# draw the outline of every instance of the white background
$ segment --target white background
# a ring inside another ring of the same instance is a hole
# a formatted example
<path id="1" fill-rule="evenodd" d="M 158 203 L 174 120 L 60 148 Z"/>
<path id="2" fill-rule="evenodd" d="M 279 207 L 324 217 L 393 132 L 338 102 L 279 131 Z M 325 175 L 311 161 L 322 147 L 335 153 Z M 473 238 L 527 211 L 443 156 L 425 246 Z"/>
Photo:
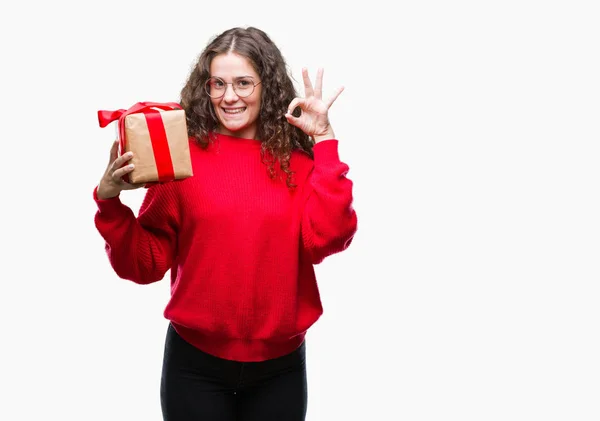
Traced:
<path id="1" fill-rule="evenodd" d="M 592 1 L 519 1 L 419 1 L 398 3 L 378 1 L 334 5 L 327 2 L 64 2 L 11 2 L 1 10 L 2 224 L 0 420 L 160 420 L 159 385 L 166 320 L 161 315 L 168 298 L 168 280 L 144 287 L 119 279 L 112 271 L 95 227 L 92 191 L 105 169 L 114 130 L 98 128 L 96 110 L 125 108 L 139 101 L 176 101 L 193 62 L 211 37 L 230 27 L 252 25 L 265 30 L 280 47 L 297 82 L 301 80 L 301 67 L 325 67 L 324 92 L 330 93 L 341 84 L 347 88 L 331 109 L 331 120 L 340 143 L 342 161 L 349 163 L 360 227 L 351 248 L 317 266 L 325 314 L 308 333 L 309 421 L 334 420 L 473 421 L 512 420 L 600 420 L 600 201 L 598 196 L 600 84 L 600 16 Z M 123 201 L 138 212 L 143 190 L 123 193 Z"/>

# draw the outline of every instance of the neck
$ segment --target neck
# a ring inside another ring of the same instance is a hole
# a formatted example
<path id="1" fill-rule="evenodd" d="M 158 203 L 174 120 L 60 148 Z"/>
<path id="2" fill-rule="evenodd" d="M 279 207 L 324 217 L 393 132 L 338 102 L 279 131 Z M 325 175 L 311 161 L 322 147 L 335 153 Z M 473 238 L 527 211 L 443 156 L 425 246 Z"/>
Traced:
<path id="1" fill-rule="evenodd" d="M 256 128 L 247 128 L 235 131 L 231 131 L 220 125 L 215 131 L 220 134 L 226 135 L 232 137 L 247 139 L 256 139 L 256 132 L 257 132 Z"/>

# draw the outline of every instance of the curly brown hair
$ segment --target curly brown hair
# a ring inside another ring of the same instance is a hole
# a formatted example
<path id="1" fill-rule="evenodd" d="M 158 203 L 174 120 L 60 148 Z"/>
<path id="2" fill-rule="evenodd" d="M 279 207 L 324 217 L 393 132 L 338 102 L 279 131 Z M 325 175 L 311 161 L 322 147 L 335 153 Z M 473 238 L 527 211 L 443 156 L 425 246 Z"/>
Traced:
<path id="1" fill-rule="evenodd" d="M 210 66 L 214 56 L 233 52 L 248 59 L 258 74 L 262 83 L 261 103 L 256 137 L 262 141 L 261 157 L 273 179 L 276 175 L 275 166 L 278 162 L 281 169 L 286 175 L 286 183 L 288 187 L 294 187 L 293 174 L 289 167 L 290 157 L 293 150 L 299 149 L 305 152 L 312 158 L 313 154 L 314 139 L 303 132 L 298 128 L 288 123 L 284 115 L 290 103 L 297 95 L 291 78 L 287 70 L 287 64 L 279 49 L 265 32 L 254 27 L 243 28 L 237 27 L 225 31 L 212 39 L 197 60 L 181 93 L 180 103 L 185 111 L 189 136 L 193 138 L 205 149 L 212 140 L 208 134 L 215 131 L 219 123 L 214 111 L 209 97 L 204 89 L 204 84 L 210 76 Z M 292 114 L 297 117 L 300 111 L 297 107 Z"/>

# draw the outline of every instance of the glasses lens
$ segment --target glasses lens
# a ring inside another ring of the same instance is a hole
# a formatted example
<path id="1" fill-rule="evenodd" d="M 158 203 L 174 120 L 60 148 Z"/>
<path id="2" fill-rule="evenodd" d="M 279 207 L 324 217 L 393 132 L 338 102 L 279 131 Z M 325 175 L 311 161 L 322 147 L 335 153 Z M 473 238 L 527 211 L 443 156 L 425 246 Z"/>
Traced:
<path id="1" fill-rule="evenodd" d="M 244 78 L 240 78 L 234 81 L 234 89 L 237 95 L 241 97 L 246 97 L 251 95 L 254 90 L 254 83 L 252 78 L 246 77 Z"/>
<path id="2" fill-rule="evenodd" d="M 210 97 L 217 98 L 225 94 L 226 86 L 227 86 L 221 79 L 214 77 L 210 77 L 207 81 L 205 85 L 205 89 L 207 93 Z"/>

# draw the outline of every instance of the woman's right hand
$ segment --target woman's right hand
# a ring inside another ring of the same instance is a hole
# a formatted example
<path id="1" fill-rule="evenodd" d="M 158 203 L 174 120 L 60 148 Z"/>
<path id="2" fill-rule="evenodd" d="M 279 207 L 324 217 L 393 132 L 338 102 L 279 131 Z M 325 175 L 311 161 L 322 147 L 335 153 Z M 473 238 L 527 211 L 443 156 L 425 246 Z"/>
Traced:
<path id="1" fill-rule="evenodd" d="M 97 195 L 98 199 L 102 200 L 112 198 L 118 196 L 122 190 L 130 190 L 140 188 L 145 186 L 145 184 L 131 184 L 122 180 L 122 177 L 126 174 L 130 173 L 134 168 L 133 164 L 123 166 L 123 164 L 130 160 L 133 156 L 133 152 L 128 152 L 119 157 L 118 154 L 118 148 L 119 144 L 118 140 L 115 140 L 110 151 L 110 159 L 106 170 L 99 184 L 98 183 Z"/>

